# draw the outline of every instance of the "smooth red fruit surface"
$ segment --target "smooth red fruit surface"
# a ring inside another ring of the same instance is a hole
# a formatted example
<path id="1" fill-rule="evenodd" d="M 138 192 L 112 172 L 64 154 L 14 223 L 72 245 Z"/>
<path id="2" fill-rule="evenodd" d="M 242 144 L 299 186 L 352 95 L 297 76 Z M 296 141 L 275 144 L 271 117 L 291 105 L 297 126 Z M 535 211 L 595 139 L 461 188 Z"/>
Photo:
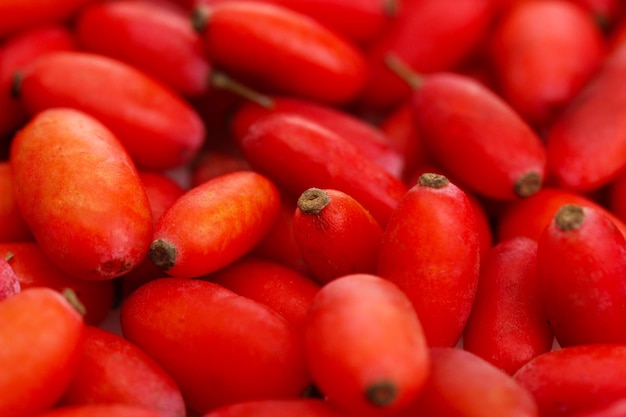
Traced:
<path id="1" fill-rule="evenodd" d="M 250 169 L 249 165 L 242 155 L 236 152 L 209 149 L 201 152 L 194 164 L 192 165 L 190 183 L 192 187 L 219 176 L 225 174 L 237 171 L 242 171 Z"/>
<path id="2" fill-rule="evenodd" d="M 364 45 L 372 41 L 384 31 L 395 18 L 399 8 L 398 0 L 354 0 L 350 1 L 340 0 L 252 0 L 265 3 L 269 3 L 284 7 L 308 16 L 316 20 L 342 36 L 359 45 Z M 196 0 L 195 5 L 210 5 L 239 0 Z"/>
<path id="3" fill-rule="evenodd" d="M 205 56 L 200 36 L 193 29 L 186 14 L 176 12 L 170 7 L 165 7 L 157 3 L 120 0 L 109 2 L 97 2 L 83 9 L 76 17 L 75 28 L 77 41 L 84 50 L 109 56 L 132 65 L 153 76 L 183 95 L 188 96 L 196 96 L 207 92 L 210 84 L 211 65 Z"/>
<path id="4" fill-rule="evenodd" d="M 81 344 L 80 363 L 75 375 L 60 402 L 60 406 L 91 404 L 124 404 L 155 411 L 169 417 L 186 417 L 186 410 L 182 395 L 178 387 L 168 374 L 149 356 L 133 344 L 115 333 L 92 326 L 85 326 Z"/>
<path id="5" fill-rule="evenodd" d="M 453 69 L 475 52 L 488 32 L 493 16 L 493 2 L 486 0 L 463 0 L 455 2 L 455 7 L 451 8 L 448 3 L 438 0 L 406 0 L 401 2 L 401 8 L 388 29 L 367 47 L 366 53 L 369 64 L 370 76 L 359 103 L 367 108 L 386 109 L 399 104 L 410 96 L 410 88 L 388 68 L 385 61 L 390 52 L 399 57 L 415 71 L 422 73 L 429 73 Z"/>
<path id="6" fill-rule="evenodd" d="M 379 123 L 379 127 L 386 135 L 392 148 L 399 152 L 403 159 L 403 170 L 401 176 L 406 182 L 409 175 L 417 166 L 427 162 L 428 158 L 426 146 L 423 140 L 420 138 L 413 114 L 412 106 L 410 100 L 406 100 L 391 110 L 385 116 Z"/>
<path id="7" fill-rule="evenodd" d="M 7 259 L 0 258 L 0 301 L 1 301 L 20 292 L 21 290 L 21 286 L 18 277 L 11 266 L 7 261 L 11 258 Z"/>
<path id="8" fill-rule="evenodd" d="M 626 399 L 620 398 L 605 405 L 601 405 L 597 407 L 583 411 L 572 414 L 571 417 L 623 417 L 626 413 Z"/>
<path id="9" fill-rule="evenodd" d="M 606 195 L 605 206 L 611 214 L 618 218 L 622 222 L 626 222 L 626 173 L 622 173 L 613 181 L 607 186 Z"/>
<path id="10" fill-rule="evenodd" d="M 280 315 L 264 305 L 237 294 L 217 284 L 206 281 L 181 278 L 165 278 L 149 282 L 138 289 L 121 305 L 121 323 L 123 335 L 156 360 L 173 378 L 181 389 L 187 405 L 199 413 L 205 413 L 217 406 L 249 400 L 299 397 L 309 382 L 299 333 Z"/>
<path id="11" fill-rule="evenodd" d="M 277 0 L 282 4 L 295 10 L 308 15 L 321 22 L 335 31 L 359 45 L 365 45 L 371 42 L 384 33 L 396 16 L 400 6 L 397 0 L 356 0 L 351 1 L 333 0 Z"/>
<path id="12" fill-rule="evenodd" d="M 474 210 L 475 217 L 479 234 L 480 248 L 480 255 L 482 260 L 484 255 L 491 247 L 495 241 L 495 237 L 491 218 L 493 209 L 489 205 L 494 203 L 499 206 L 500 202 L 494 202 L 493 200 L 485 199 L 471 191 L 466 187 L 456 178 L 453 179 L 448 172 L 440 166 L 431 162 L 425 162 L 415 167 L 412 172 L 409 172 L 405 179 L 406 183 L 411 186 L 418 182 L 420 176 L 425 173 L 436 173 L 445 176 L 463 190 Z"/>
<path id="13" fill-rule="evenodd" d="M 53 406 L 60 398 L 69 384 L 78 364 L 80 342 L 84 324 L 81 316 L 69 302 L 58 292 L 48 288 L 29 288 L 0 302 L 0 369 L 0 392 L 4 393 L 0 398 L 0 415 L 15 417 L 30 416 Z"/>
<path id="14" fill-rule="evenodd" d="M 375 274 L 377 266 L 377 257 L 383 232 L 382 228 L 367 210 L 356 200 L 346 193 L 332 189 L 310 188 L 302 193 L 298 201 L 293 220 L 294 236 L 301 254 L 315 280 L 323 284 L 343 275 L 358 273 Z"/>
<path id="15" fill-rule="evenodd" d="M 168 277 L 168 275 L 155 266 L 147 255 L 136 268 L 120 277 L 116 284 L 119 284 L 120 295 L 121 299 L 125 299 L 132 292 L 147 282 L 160 278 Z"/>
<path id="16" fill-rule="evenodd" d="M 489 250 L 495 241 L 495 231 L 493 228 L 492 217 L 499 212 L 500 206 L 507 203 L 486 198 L 477 194 L 466 186 L 457 178 L 453 176 L 438 164 L 431 161 L 426 161 L 415 167 L 406 177 L 404 182 L 410 186 L 414 186 L 419 181 L 419 177 L 426 173 L 443 175 L 450 181 L 455 184 L 464 192 L 473 208 L 474 215 L 479 235 L 479 242 L 481 259 L 485 252 Z"/>
<path id="17" fill-rule="evenodd" d="M 22 289 L 33 287 L 47 287 L 60 292 L 70 288 L 75 294 L 77 299 L 85 308 L 84 319 L 86 324 L 95 325 L 101 324 L 109 314 L 114 304 L 114 284 L 112 280 L 87 280 L 73 276 L 58 267 L 44 253 L 38 243 L 31 241 L 25 242 L 0 242 L 0 258 L 8 260 L 12 268 L 18 277 Z"/>
<path id="18" fill-rule="evenodd" d="M 546 136 L 546 146 L 550 176 L 555 186 L 575 191 L 586 192 L 598 189 L 616 178 L 626 165 L 626 122 L 618 115 L 626 109 L 626 89 L 622 80 L 623 74 L 626 69 L 626 48 L 622 48 L 604 59 L 601 67 L 552 124 Z"/>
<path id="19" fill-rule="evenodd" d="M 546 313 L 557 340 L 561 346 L 565 346 L 596 343 L 626 343 L 626 332 L 623 325 L 626 316 L 626 307 L 623 302 L 626 292 L 626 277 L 623 272 L 626 268 L 626 241 L 624 236 L 602 211 L 576 205 L 564 205 L 556 213 L 553 220 L 545 229 L 538 242 L 537 264 L 540 286 L 540 292 Z"/>
<path id="20" fill-rule="evenodd" d="M 392 417 L 426 416 L 449 417 L 488 417 L 497 415 L 511 417 L 542 417 L 530 391 L 501 370 L 478 356 L 458 348 L 431 348 L 430 353 L 430 374 L 418 398 L 403 411 L 392 415 Z"/>
<path id="21" fill-rule="evenodd" d="M 613 53 L 618 50 L 625 45 L 626 41 L 626 20 L 622 19 L 611 32 L 608 36 L 607 40 L 608 54 Z"/>
<path id="22" fill-rule="evenodd" d="M 182 185 L 169 176 L 162 172 L 156 171 L 139 171 L 139 176 L 147 195 L 151 210 L 153 222 L 156 223 L 162 214 L 177 200 L 187 191 Z"/>
<path id="23" fill-rule="evenodd" d="M 613 28 L 621 22 L 623 22 L 624 13 L 626 12 L 626 6 L 620 0 L 569 0 L 569 1 L 582 7 L 589 13 L 599 27 L 606 32 L 610 33 Z"/>
<path id="24" fill-rule="evenodd" d="M 0 242 L 13 241 L 22 241 L 33 240 L 32 234 L 22 215 L 14 194 L 14 183 L 13 176 L 10 165 L 8 161 L 0 161 Z"/>
<path id="25" fill-rule="evenodd" d="M 305 417 L 350 417 L 343 410 L 339 410 L 331 404 L 326 401 L 318 399 L 300 398 L 302 399 L 268 400 L 248 401 L 219 407 L 202 416 L 205 417 L 275 417 L 279 416 L 284 417 L 294 416 Z"/>
<path id="26" fill-rule="evenodd" d="M 274 310 L 295 326 L 301 328 L 304 324 L 308 310 L 314 296 L 321 287 L 308 276 L 280 263 L 255 256 L 250 256 L 239 260 L 203 278 L 207 280 L 218 284 L 238 294 L 266 305 Z"/>
<path id="27" fill-rule="evenodd" d="M 542 417 L 558 417 L 565 416 L 602 406 L 626 397 L 626 384 L 623 376 L 626 371 L 626 346 L 618 344 L 590 344 L 563 348 L 546 353 L 532 360 L 517 371 L 514 377 L 517 382 L 531 392 L 535 399 Z"/>
<path id="28" fill-rule="evenodd" d="M 296 242 L 293 227 L 293 215 L 296 204 L 293 197 L 285 193 L 281 193 L 281 200 L 280 209 L 276 220 L 268 234 L 252 249 L 251 254 L 278 262 L 293 269 L 309 276 L 310 272 L 303 259 Z"/>
<path id="29" fill-rule="evenodd" d="M 90 404 L 88 405 L 81 405 L 58 407 L 39 414 L 33 417 L 113 417 L 167 417 L 167 415 L 146 408 L 121 404 Z"/>
<path id="30" fill-rule="evenodd" d="M 92 0 L 3 0 L 0 4 L 0 39 L 37 25 L 52 22 L 65 20 L 69 18 L 82 7 Z"/>
<path id="31" fill-rule="evenodd" d="M 467 190 L 465 195 L 467 196 L 474 213 L 479 237 L 479 251 L 481 262 L 493 246 L 495 240 L 491 217 L 491 213 L 489 213 L 485 203 L 475 195 Z"/>
<path id="32" fill-rule="evenodd" d="M 267 235 L 277 218 L 280 208 L 280 196 L 276 187 L 267 177 L 252 171 L 240 171 L 223 175 L 203 183 L 189 190 L 164 212 L 155 226 L 154 237 L 148 253 L 150 258 L 158 268 L 173 276 L 196 277 L 216 271 L 248 253 Z"/>
<path id="33" fill-rule="evenodd" d="M 527 198 L 513 202 L 504 207 L 497 217 L 495 229 L 498 241 L 506 240 L 518 236 L 527 236 L 537 241 L 545 228 L 552 220 L 558 209 L 565 204 L 576 204 L 581 206 L 604 210 L 605 213 L 618 228 L 626 235 L 626 224 L 618 218 L 611 212 L 589 197 L 573 191 L 552 187 L 548 187 Z"/>
<path id="34" fill-rule="evenodd" d="M 532 195 L 540 189 L 544 181 L 546 168 L 546 153 L 544 145 L 538 136 L 524 120 L 502 99 L 484 86 L 468 77 L 451 73 L 441 73 L 423 77 L 417 86 L 413 95 L 413 110 L 419 132 L 426 144 L 432 158 L 453 176 L 460 179 L 464 185 L 478 194 L 497 200 L 511 200 Z"/>
<path id="35" fill-rule="evenodd" d="M 511 375 L 532 358 L 551 350 L 554 337 L 547 318 L 539 291 L 540 285 L 537 272 L 537 242 L 524 236 L 497 243 L 481 262 L 481 269 L 476 296 L 472 310 L 463 334 L 463 348 L 482 358 Z"/>
<path id="36" fill-rule="evenodd" d="M 407 188 L 399 178 L 393 176 L 369 159 L 353 145 L 332 131 L 313 121 L 298 116 L 278 113 L 266 116 L 254 123 L 238 144 L 252 168 L 266 175 L 288 192 L 295 196 L 299 196 L 307 189 L 312 187 L 337 189 L 350 195 L 366 208 L 379 223 L 384 226 L 401 196 L 406 192 Z"/>
<path id="37" fill-rule="evenodd" d="M 164 173 L 157 171 L 139 171 L 139 175 L 147 195 L 151 210 L 154 225 L 166 209 L 167 209 L 186 192 L 186 188 Z M 137 267 L 122 276 L 120 281 L 122 289 L 122 298 L 144 283 L 157 278 L 161 278 L 167 276 L 164 272 L 157 268 L 147 255 Z"/>
<path id="38" fill-rule="evenodd" d="M 190 104 L 182 99 L 180 95 L 133 66 L 103 55 L 82 51 L 70 52 L 57 52 L 48 54 L 20 72 L 16 88 L 18 98 L 32 115 L 51 107 L 71 107 L 85 112 L 98 119 L 117 136 L 138 166 L 143 169 L 167 169 L 180 166 L 190 161 L 195 156 L 205 139 L 205 127 L 200 117 Z M 72 77 L 67 76 L 68 68 L 72 68 Z"/>
<path id="39" fill-rule="evenodd" d="M 387 138 L 384 132 L 367 122 L 337 108 L 312 101 L 293 97 L 277 96 L 271 98 L 271 107 L 267 108 L 251 101 L 245 102 L 237 109 L 231 120 L 233 134 L 240 140 L 245 135 L 252 124 L 264 116 L 277 113 L 290 114 L 302 117 L 313 121 L 334 132 L 354 145 L 364 154 L 394 176 L 400 177 L 404 169 L 402 154 L 392 147 L 391 140 Z"/>
<path id="40" fill-rule="evenodd" d="M 590 15 L 583 9 L 567 0 L 550 0 L 548 1 L 529 1 L 521 2 L 511 9 L 501 18 L 490 41 L 492 45 L 491 56 L 499 86 L 506 100 L 533 126 L 542 127 L 549 125 L 552 121 L 578 92 L 597 69 L 604 57 L 605 49 L 605 40 L 603 34 Z"/>
<path id="41" fill-rule="evenodd" d="M 10 162 L 13 173 L 16 199 L 25 220 L 45 254 L 64 271 L 83 279 L 110 279 L 123 274 L 137 265 L 146 254 L 152 235 L 152 221 L 148 199 L 132 160 L 118 139 L 99 121 L 83 112 L 67 108 L 56 108 L 38 113 L 12 141 Z"/>
<path id="42" fill-rule="evenodd" d="M 237 2 L 233 1 L 207 6 L 199 6 L 195 11 L 194 24 L 202 36 L 207 56 L 212 63 L 228 71 L 246 78 L 261 89 L 281 92 L 331 104 L 343 104 L 355 99 L 365 85 L 367 69 L 363 53 L 353 44 L 309 16 L 296 12 L 285 7 L 263 2 Z"/>
<path id="43" fill-rule="evenodd" d="M 0 47 L 0 107 L 2 111 L 0 115 L 0 140 L 10 138 L 18 128 L 28 121 L 28 113 L 11 94 L 14 73 L 39 57 L 49 52 L 63 50 L 75 50 L 75 41 L 72 33 L 67 27 L 57 23 L 46 23 L 26 29 L 7 37 Z"/>
<path id="44" fill-rule="evenodd" d="M 478 282 L 480 261 L 478 233 L 474 212 L 464 192 L 445 177 L 437 174 L 423 174 L 418 182 L 402 198 L 393 212 L 384 232 L 379 252 L 377 274 L 393 282 L 406 292 L 415 307 L 430 346 L 454 346 L 460 337 L 472 307 Z"/>
<path id="45" fill-rule="evenodd" d="M 326 397 L 328 401 L 349 412 L 364 415 L 378 415 L 400 409 L 416 398 L 427 378 L 429 367 L 428 350 L 420 321 L 409 299 L 396 285 L 378 276 L 369 274 L 349 274 L 335 279 L 322 287 L 312 301 L 304 330 L 306 358 L 314 383 Z"/>

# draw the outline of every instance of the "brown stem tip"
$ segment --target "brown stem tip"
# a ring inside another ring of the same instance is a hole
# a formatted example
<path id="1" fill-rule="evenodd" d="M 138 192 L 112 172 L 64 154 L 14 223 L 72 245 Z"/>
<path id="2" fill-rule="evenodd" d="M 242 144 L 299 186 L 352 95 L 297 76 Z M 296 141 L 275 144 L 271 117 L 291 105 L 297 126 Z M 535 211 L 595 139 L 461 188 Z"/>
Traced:
<path id="1" fill-rule="evenodd" d="M 433 188 L 441 188 L 447 186 L 449 182 L 448 178 L 443 175 L 439 174 L 431 173 L 423 173 L 418 179 L 418 184 L 422 186 Z"/>
<path id="2" fill-rule="evenodd" d="M 365 395 L 368 401 L 374 405 L 380 407 L 385 407 L 393 404 L 397 397 L 397 388 L 395 384 L 387 380 L 383 380 L 374 383 L 368 386 L 365 392 Z"/>
<path id="3" fill-rule="evenodd" d="M 210 11 L 208 6 L 200 5 L 192 10 L 191 17 L 191 24 L 194 30 L 199 33 L 203 33 L 206 29 L 210 16 Z"/>
<path id="4" fill-rule="evenodd" d="M 131 269 L 132 265 L 128 262 L 122 259 L 113 259 L 102 263 L 98 271 L 102 275 L 104 276 L 119 275 Z"/>
<path id="5" fill-rule="evenodd" d="M 384 15 L 389 18 L 396 18 L 396 17 L 399 13 L 400 7 L 399 0 L 385 0 L 383 4 L 383 7 Z"/>
<path id="6" fill-rule="evenodd" d="M 564 231 L 576 229 L 580 227 L 584 221 L 585 215 L 583 208 L 580 206 L 572 204 L 567 204 L 562 206 L 557 212 L 555 216 L 555 220 L 556 224 L 560 229 Z"/>
<path id="7" fill-rule="evenodd" d="M 172 268 L 175 264 L 177 254 L 177 250 L 174 245 L 162 239 L 158 239 L 153 241 L 149 248 L 148 255 L 155 266 L 161 270 L 166 271 Z"/>
<path id="8" fill-rule="evenodd" d="M 529 172 L 518 179 L 515 184 L 514 188 L 515 194 L 520 197 L 525 198 L 530 196 L 534 194 L 540 190 L 542 185 L 542 178 L 540 174 L 536 172 Z"/>
<path id="9" fill-rule="evenodd" d="M 310 188 L 302 193 L 298 200 L 297 205 L 300 211 L 306 214 L 318 214 L 330 203 L 330 199 L 328 195 L 324 190 L 317 188 Z"/>

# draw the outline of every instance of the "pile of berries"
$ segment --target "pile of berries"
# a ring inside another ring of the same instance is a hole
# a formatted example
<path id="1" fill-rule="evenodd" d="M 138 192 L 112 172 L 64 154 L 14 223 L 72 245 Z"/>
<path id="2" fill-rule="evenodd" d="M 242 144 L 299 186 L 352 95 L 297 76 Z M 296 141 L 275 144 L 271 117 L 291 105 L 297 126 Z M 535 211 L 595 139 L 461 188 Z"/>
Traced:
<path id="1" fill-rule="evenodd" d="M 1 0 L 0 5 L 0 417 L 623 417 L 626 413 L 626 39 L 626 2 L 611 0 Z"/>

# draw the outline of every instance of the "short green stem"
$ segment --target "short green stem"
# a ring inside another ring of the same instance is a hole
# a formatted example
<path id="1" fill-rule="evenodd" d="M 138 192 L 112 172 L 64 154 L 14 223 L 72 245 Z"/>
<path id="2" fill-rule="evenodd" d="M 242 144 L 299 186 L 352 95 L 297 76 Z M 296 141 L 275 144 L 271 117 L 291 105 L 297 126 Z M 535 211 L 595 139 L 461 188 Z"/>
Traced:
<path id="1" fill-rule="evenodd" d="M 239 96 L 247 99 L 265 108 L 270 109 L 274 106 L 274 101 L 268 96 L 258 92 L 236 80 L 232 78 L 223 72 L 218 70 L 213 70 L 210 76 L 210 85 L 215 88 L 217 88 L 231 92 Z"/>
<path id="2" fill-rule="evenodd" d="M 384 60 L 385 64 L 390 70 L 396 74 L 406 82 L 412 89 L 416 89 L 420 87 L 423 82 L 423 78 L 418 74 L 404 61 L 394 53 L 390 53 L 385 56 Z"/>

